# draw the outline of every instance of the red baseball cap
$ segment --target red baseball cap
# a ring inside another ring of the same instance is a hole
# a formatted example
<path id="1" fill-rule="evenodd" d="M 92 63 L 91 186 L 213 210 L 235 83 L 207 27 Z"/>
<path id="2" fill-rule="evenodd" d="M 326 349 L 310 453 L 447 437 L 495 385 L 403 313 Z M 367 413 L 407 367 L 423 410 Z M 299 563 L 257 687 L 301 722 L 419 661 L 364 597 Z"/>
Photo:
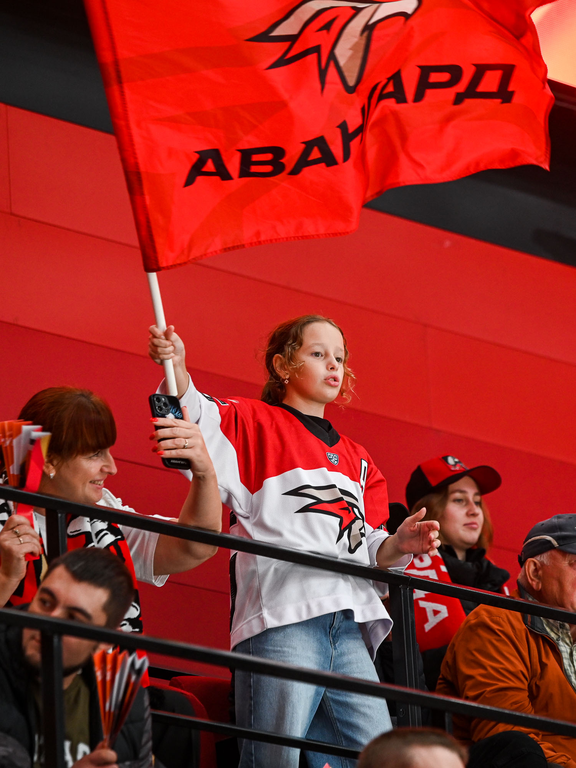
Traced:
<path id="1" fill-rule="evenodd" d="M 439 456 L 422 463 L 414 470 L 406 487 L 406 498 L 408 507 L 410 511 L 418 501 L 430 493 L 443 488 L 457 481 L 462 477 L 469 476 L 475 481 L 481 494 L 487 494 L 497 489 L 501 484 L 501 477 L 497 471 L 490 466 L 482 465 L 470 469 L 454 456 Z"/>

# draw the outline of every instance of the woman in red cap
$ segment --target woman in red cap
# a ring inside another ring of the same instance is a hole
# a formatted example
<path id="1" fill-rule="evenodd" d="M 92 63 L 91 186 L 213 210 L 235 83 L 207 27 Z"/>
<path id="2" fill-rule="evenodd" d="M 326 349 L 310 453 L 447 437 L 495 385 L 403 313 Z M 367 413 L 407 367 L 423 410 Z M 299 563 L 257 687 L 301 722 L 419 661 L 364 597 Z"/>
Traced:
<path id="1" fill-rule="evenodd" d="M 407 572 L 427 578 L 495 592 L 502 592 L 504 583 L 509 579 L 509 573 L 493 564 L 485 555 L 492 542 L 493 531 L 491 520 L 483 496 L 497 489 L 501 483 L 501 477 L 495 469 L 486 465 L 469 468 L 454 456 L 439 456 L 422 463 L 412 473 L 406 489 L 406 500 L 411 515 L 426 507 L 425 520 L 437 520 L 440 524 L 441 546 L 438 551 L 439 557 L 417 556 Z M 415 596 L 415 611 L 418 642 L 423 655 L 427 685 L 432 691 L 435 687 L 446 648 L 465 616 L 476 607 L 477 603 L 416 591 Z"/>

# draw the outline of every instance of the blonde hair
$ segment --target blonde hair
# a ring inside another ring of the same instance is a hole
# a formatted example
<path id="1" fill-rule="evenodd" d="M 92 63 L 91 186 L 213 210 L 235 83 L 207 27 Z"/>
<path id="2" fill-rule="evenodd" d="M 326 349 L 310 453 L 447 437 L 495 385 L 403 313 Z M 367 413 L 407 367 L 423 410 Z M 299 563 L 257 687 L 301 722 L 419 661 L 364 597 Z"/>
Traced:
<path id="1" fill-rule="evenodd" d="M 284 382 L 274 366 L 274 357 L 279 354 L 283 359 L 288 370 L 296 373 L 302 364 L 297 362 L 295 356 L 297 351 L 302 346 L 304 329 L 309 325 L 315 323 L 326 323 L 334 327 L 342 334 L 344 350 L 343 373 L 342 385 L 339 394 L 347 404 L 350 400 L 354 382 L 356 377 L 347 364 L 349 356 L 346 339 L 342 330 L 333 320 L 320 315 L 304 315 L 287 321 L 277 326 L 271 333 L 268 339 L 265 354 L 265 364 L 269 377 L 264 386 L 260 399 L 271 405 L 277 405 L 283 402 L 286 392 L 286 387 Z"/>
<path id="2" fill-rule="evenodd" d="M 449 490 L 449 486 L 438 491 L 428 494 L 417 502 L 413 507 L 410 514 L 414 514 L 425 506 L 426 512 L 423 520 L 436 520 L 441 523 L 442 516 L 448 502 Z M 483 526 L 477 543 L 472 548 L 478 547 L 488 550 L 492 543 L 493 539 L 493 528 L 489 511 L 487 506 L 482 496 L 480 504 L 483 514 Z M 442 528 L 440 528 L 439 537 L 442 544 L 451 546 L 451 543 L 445 539 L 442 532 Z"/>

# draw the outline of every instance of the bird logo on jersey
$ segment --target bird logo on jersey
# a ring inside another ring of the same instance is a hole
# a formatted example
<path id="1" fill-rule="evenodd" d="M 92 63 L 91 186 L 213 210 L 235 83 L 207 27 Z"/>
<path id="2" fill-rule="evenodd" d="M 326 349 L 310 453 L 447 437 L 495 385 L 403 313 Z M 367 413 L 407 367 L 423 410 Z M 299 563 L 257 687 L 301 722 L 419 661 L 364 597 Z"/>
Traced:
<path id="1" fill-rule="evenodd" d="M 321 486 L 304 485 L 286 492 L 282 495 L 292 496 L 310 500 L 309 502 L 296 511 L 296 513 L 313 512 L 338 518 L 339 530 L 336 542 L 339 542 L 346 534 L 349 553 L 353 553 L 360 547 L 365 536 L 365 525 L 357 497 L 351 492 L 339 488 L 333 484 Z"/>
<path id="2" fill-rule="evenodd" d="M 267 69 L 272 69 L 287 66 L 308 56 L 316 56 L 320 83 L 323 91 L 330 64 L 334 66 L 347 93 L 354 93 L 362 78 L 367 63 L 373 32 L 377 25 L 394 17 L 411 17 L 419 7 L 421 0 L 386 0 L 382 2 L 373 0 L 305 0 L 296 5 L 286 14 L 263 32 L 251 37 L 249 41 L 271 43 L 288 42 L 288 47 Z"/>

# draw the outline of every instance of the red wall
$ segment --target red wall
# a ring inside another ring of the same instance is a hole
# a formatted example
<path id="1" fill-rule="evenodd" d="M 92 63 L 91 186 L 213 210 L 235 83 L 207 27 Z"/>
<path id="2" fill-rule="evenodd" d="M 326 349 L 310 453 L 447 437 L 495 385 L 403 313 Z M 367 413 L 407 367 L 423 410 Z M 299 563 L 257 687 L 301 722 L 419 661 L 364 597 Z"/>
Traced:
<path id="1" fill-rule="evenodd" d="M 188 343 L 188 362 L 200 387 L 216 395 L 257 395 L 262 380 L 259 354 L 267 331 L 282 319 L 308 311 L 332 315 L 346 330 L 358 380 L 357 397 L 345 412 L 332 407 L 330 417 L 342 431 L 366 445 L 389 480 L 392 500 L 401 500 L 409 473 L 418 462 L 439 453 L 454 453 L 469 465 L 491 462 L 504 476 L 503 486 L 489 498 L 496 531 L 493 559 L 516 574 L 515 556 L 526 531 L 534 522 L 561 511 L 575 512 L 571 494 L 576 485 L 576 344 L 574 334 L 576 271 L 570 268 L 365 209 L 358 233 L 344 238 L 288 243 L 236 251 L 160 275 L 167 314 Z M 13 418 L 24 401 L 39 388 L 62 383 L 86 385 L 110 400 L 120 428 L 115 453 L 121 471 L 108 485 L 140 512 L 176 514 L 187 487 L 180 475 L 160 468 L 149 448 L 147 396 L 155 389 L 160 370 L 145 357 L 147 332 L 152 314 L 115 142 L 107 135 L 0 104 L 0 225 L 2 297 L 0 316 L 3 342 L 0 418 Z M 163 590 L 143 587 L 148 632 L 223 647 L 227 645 L 227 596 L 226 552 L 195 571 L 171 579 Z"/>

